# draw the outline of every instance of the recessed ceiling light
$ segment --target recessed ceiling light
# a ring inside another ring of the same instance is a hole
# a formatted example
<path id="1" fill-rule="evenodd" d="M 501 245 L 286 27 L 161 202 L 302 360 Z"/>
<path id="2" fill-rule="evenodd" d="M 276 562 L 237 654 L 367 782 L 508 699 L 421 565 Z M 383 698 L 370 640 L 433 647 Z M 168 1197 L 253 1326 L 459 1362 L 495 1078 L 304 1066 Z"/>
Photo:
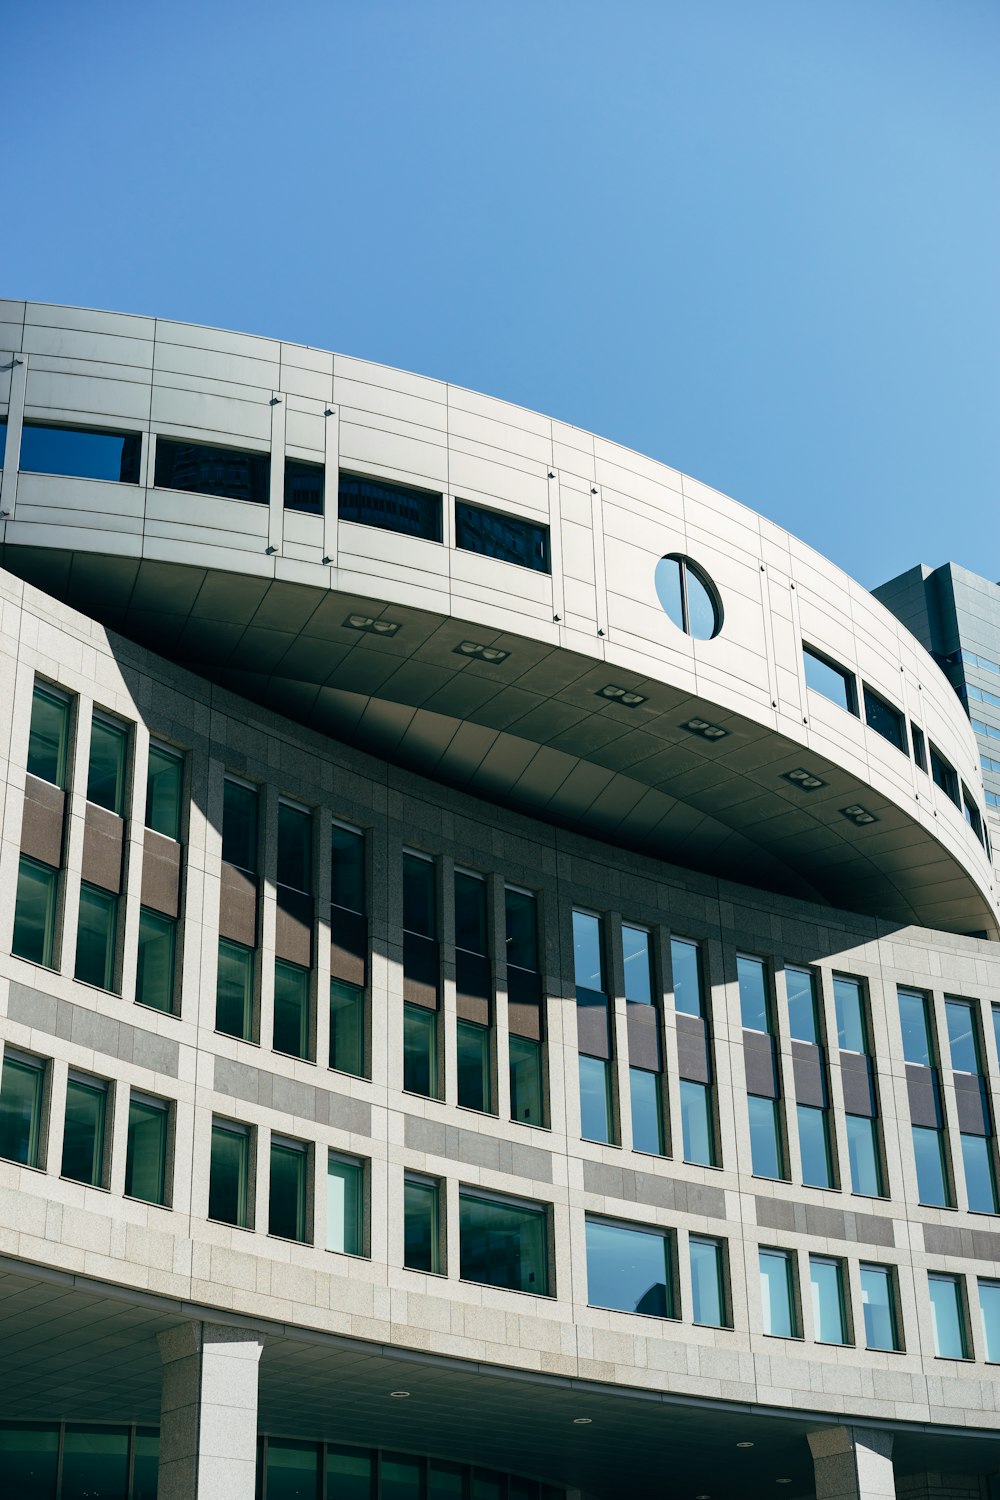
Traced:
<path id="1" fill-rule="evenodd" d="M 409 1398 L 410 1394 L 409 1390 L 397 1389 L 399 1390 L 394 1390 L 389 1393 L 390 1397 L 394 1399 L 402 1399 Z"/>
<path id="2" fill-rule="evenodd" d="M 753 1447 L 754 1445 L 753 1441 L 748 1440 L 745 1440 L 737 1442 L 736 1447 L 740 1449 L 748 1449 Z"/>
<path id="3" fill-rule="evenodd" d="M 860 804 L 853 804 L 840 810 L 841 814 L 858 826 L 865 826 L 876 823 L 879 819 Z"/>
<path id="4" fill-rule="evenodd" d="M 778 1484 L 784 1485 L 791 1484 L 793 1479 L 784 1477 L 782 1478 L 778 1478 L 774 1481 Z"/>
<path id="5" fill-rule="evenodd" d="M 359 614 L 351 614 L 344 621 L 344 626 L 354 630 L 386 636 L 395 635 L 401 627 L 400 623 L 383 619 L 379 619 Z"/>
<path id="6" fill-rule="evenodd" d="M 805 769 L 800 767 L 785 773 L 783 778 L 803 790 L 811 791 L 827 786 L 826 782 L 814 774 Z"/>
<path id="7" fill-rule="evenodd" d="M 497 647 L 488 646 L 472 641 L 465 640 L 452 649 L 454 653 L 477 658 L 495 665 L 507 659 L 510 653 Z"/>
<path id="8" fill-rule="evenodd" d="M 635 707 L 647 701 L 645 696 L 631 690 L 613 684 L 609 684 L 597 691 L 596 695 L 611 700 L 616 701 L 624 706 Z"/>
<path id="9" fill-rule="evenodd" d="M 683 723 L 681 727 L 692 733 L 698 734 L 709 740 L 718 740 L 729 735 L 729 731 L 722 727 L 711 723 L 701 718 L 695 717 Z"/>
<path id="10" fill-rule="evenodd" d="M 579 1417 L 572 1420 L 574 1425 L 590 1425 L 593 1419 L 586 1417 Z"/>

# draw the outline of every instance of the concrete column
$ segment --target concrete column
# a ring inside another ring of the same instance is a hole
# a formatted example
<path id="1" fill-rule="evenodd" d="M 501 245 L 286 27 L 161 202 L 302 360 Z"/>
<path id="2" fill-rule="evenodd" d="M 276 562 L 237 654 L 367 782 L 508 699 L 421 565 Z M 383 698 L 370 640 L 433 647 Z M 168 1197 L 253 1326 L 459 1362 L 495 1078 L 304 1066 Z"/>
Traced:
<path id="1" fill-rule="evenodd" d="M 807 1435 L 814 1465 L 816 1500 L 895 1500 L 895 1490 L 892 1457 L 893 1438 L 891 1434 L 863 1427 L 840 1426 L 818 1430 Z"/>
<path id="2" fill-rule="evenodd" d="M 159 1500 L 254 1500 L 256 1467 L 258 1383 L 258 1367 L 264 1336 L 251 1329 L 197 1322 L 192 1322 L 157 1335 L 163 1365 L 158 1490 Z"/>

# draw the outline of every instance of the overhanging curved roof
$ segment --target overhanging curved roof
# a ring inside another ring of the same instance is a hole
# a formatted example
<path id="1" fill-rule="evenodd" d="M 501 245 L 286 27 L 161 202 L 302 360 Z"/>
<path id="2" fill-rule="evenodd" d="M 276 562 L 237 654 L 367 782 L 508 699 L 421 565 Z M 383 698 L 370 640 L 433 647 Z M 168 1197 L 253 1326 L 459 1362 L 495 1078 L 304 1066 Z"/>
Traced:
<path id="1" fill-rule="evenodd" d="M 0 304 L 0 365 L 7 365 L 10 424 L 2 494 L 3 564 L 111 626 L 225 685 L 338 738 L 530 814 L 713 873 L 898 921 L 997 935 L 991 865 L 959 810 L 910 757 L 804 683 L 801 643 L 819 647 L 922 729 L 981 801 L 978 756 L 971 728 L 940 670 L 902 626 L 852 579 L 764 518 L 664 466 L 547 418 L 434 381 L 318 351 L 185 325 L 31 304 Z M 12 462 L 22 419 L 143 433 L 140 485 L 23 472 Z M 153 486 L 155 436 L 234 446 L 272 454 L 269 506 Z M 444 542 L 438 543 L 337 519 L 336 474 L 343 469 L 444 495 Z M 453 497 L 550 527 L 551 576 L 454 547 Z M 724 607 L 724 627 L 713 640 L 693 641 L 661 609 L 653 580 L 658 559 L 674 551 L 692 557 L 713 581 Z M 325 516 L 283 510 L 280 474 L 286 456 L 326 465 Z M 693 719 L 726 731 L 715 740 L 687 727 Z M 643 700 L 629 707 L 603 693 L 618 687 Z M 797 769 L 824 783 L 811 791 L 787 776 Z M 843 809 L 859 806 L 876 820 L 859 826 Z M 507 654 L 494 661 L 468 651 L 481 646 Z"/>

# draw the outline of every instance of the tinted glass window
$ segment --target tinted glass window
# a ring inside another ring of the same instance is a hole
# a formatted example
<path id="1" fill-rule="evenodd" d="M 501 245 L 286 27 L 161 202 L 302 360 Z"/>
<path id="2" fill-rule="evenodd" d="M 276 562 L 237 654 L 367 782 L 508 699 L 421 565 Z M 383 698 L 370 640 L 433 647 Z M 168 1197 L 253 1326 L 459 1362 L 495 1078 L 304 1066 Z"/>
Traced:
<path id="1" fill-rule="evenodd" d="M 145 826 L 176 841 L 180 837 L 183 775 L 183 758 L 178 754 L 152 742 L 149 748 L 145 819 Z"/>
<path id="2" fill-rule="evenodd" d="M 167 1106 L 159 1101 L 143 1100 L 132 1097 L 129 1104 L 125 1188 L 125 1194 L 153 1204 L 163 1205 L 166 1201 L 166 1171 L 169 1113 Z"/>
<path id="3" fill-rule="evenodd" d="M 114 1428 L 86 1428 L 67 1424 L 64 1432 L 61 1483 L 61 1500 L 80 1500 L 92 1496 L 125 1496 L 128 1492 L 128 1429 L 124 1427 Z"/>
<path id="4" fill-rule="evenodd" d="M 834 993 L 838 1032 L 838 1045 L 843 1050 L 867 1054 L 866 1031 L 862 987 L 860 982 L 845 976 L 834 976 Z"/>
<path id="5" fill-rule="evenodd" d="M 284 508 L 308 514 L 323 515 L 324 506 L 324 465 L 286 458 L 284 473 Z"/>
<path id="6" fill-rule="evenodd" d="M 276 959 L 275 968 L 274 991 L 273 1050 L 293 1057 L 306 1058 L 310 1053 L 310 970 Z"/>
<path id="7" fill-rule="evenodd" d="M 904 754 L 908 753 L 905 730 L 905 723 L 901 714 L 865 685 L 864 690 L 865 718 L 869 727 L 886 739 Z"/>
<path id="8" fill-rule="evenodd" d="M 486 882 L 482 878 L 459 871 L 455 872 L 455 937 L 456 947 L 476 955 L 485 955 L 487 950 Z"/>
<path id="9" fill-rule="evenodd" d="M 270 469 L 270 454 L 229 448 L 189 443 L 158 437 L 156 441 L 155 486 L 245 501 L 265 505 L 269 503 Z"/>
<path id="10" fill-rule="evenodd" d="M 136 1002 L 164 1012 L 173 1010 L 175 950 L 177 923 L 174 919 L 148 908 L 141 908 L 139 923 L 136 988 Z"/>
<path id="11" fill-rule="evenodd" d="M 542 1061 L 542 1046 L 539 1041 L 521 1037 L 511 1034 L 509 1040 L 509 1064 L 511 1107 L 511 1119 L 539 1126 L 544 1125 Z"/>
<path id="12" fill-rule="evenodd" d="M 822 1258 L 810 1257 L 810 1275 L 815 1338 L 821 1343 L 842 1344 L 847 1343 L 847 1333 L 842 1280 L 842 1269 L 839 1262 Z"/>
<path id="13" fill-rule="evenodd" d="M 279 1141 L 272 1138 L 270 1154 L 269 1233 L 278 1237 L 303 1242 L 307 1237 L 306 1211 L 307 1195 L 308 1150 L 296 1143 Z"/>
<path id="14" fill-rule="evenodd" d="M 44 1069 L 40 1064 L 18 1059 L 6 1049 L 0 1076 L 0 1157 L 31 1167 L 39 1167 L 40 1133 L 44 1077 Z"/>
<path id="15" fill-rule="evenodd" d="M 330 986 L 330 1026 L 329 1067 L 357 1076 L 364 1075 L 365 1025 L 364 991 L 359 987 L 331 977 Z"/>
<path id="16" fill-rule="evenodd" d="M 634 1003 L 653 1004 L 653 987 L 651 941 L 649 931 L 623 925 L 622 930 L 624 965 L 624 985 L 626 998 Z"/>
<path id="17" fill-rule="evenodd" d="M 785 978 L 788 1006 L 790 1034 L 794 1039 L 818 1045 L 820 1039 L 814 981 L 813 976 L 809 971 L 786 969 Z"/>
<path id="18" fill-rule="evenodd" d="M 277 879 L 279 884 L 304 893 L 311 892 L 312 817 L 307 811 L 280 801 L 278 809 Z"/>
<path id="19" fill-rule="evenodd" d="M 585 912 L 573 911 L 573 924 L 575 983 L 577 987 L 603 993 L 606 989 L 604 974 L 601 923 L 597 916 Z"/>
<path id="20" fill-rule="evenodd" d="M 960 1139 L 969 1211 L 996 1215 L 998 1211 L 997 1191 L 993 1163 L 991 1141 L 989 1137 L 962 1133 Z"/>
<path id="21" fill-rule="evenodd" d="M 544 1210 L 462 1192 L 460 1196 L 461 1279 L 548 1296 L 546 1219 Z"/>
<path id="22" fill-rule="evenodd" d="M 708 1165 L 715 1165 L 713 1117 L 710 1087 L 703 1083 L 681 1079 L 679 1083 L 684 1161 Z"/>
<path id="23" fill-rule="evenodd" d="M 958 1071 L 974 1074 L 980 1073 L 979 1057 L 972 1004 L 957 1000 L 946 1000 L 945 1010 L 949 1039 L 952 1068 Z"/>
<path id="24" fill-rule="evenodd" d="M 125 779 L 128 733 L 124 724 L 95 715 L 92 722 L 87 795 L 88 800 L 120 816 L 124 813 Z"/>
<path id="25" fill-rule="evenodd" d="M 886 1267 L 861 1265 L 860 1275 L 866 1346 L 871 1349 L 895 1350 L 899 1348 L 891 1270 Z"/>
<path id="26" fill-rule="evenodd" d="M 912 1135 L 918 1184 L 918 1197 L 921 1204 L 942 1207 L 951 1206 L 950 1192 L 945 1162 L 943 1132 L 930 1127 L 912 1126 Z"/>
<path id="27" fill-rule="evenodd" d="M 269 1500 L 313 1500 L 317 1493 L 320 1451 L 316 1444 L 270 1438 L 267 1445 L 266 1490 Z"/>
<path id="28" fill-rule="evenodd" d="M 766 968 L 761 960 L 738 955 L 737 961 L 738 979 L 742 1024 L 744 1028 L 769 1033 L 771 1029 L 770 1006 Z"/>
<path id="29" fill-rule="evenodd" d="M 12 949 L 13 954 L 30 962 L 49 968 L 53 966 L 58 875 L 56 870 L 38 863 L 22 855 L 19 861 L 18 869 Z"/>
<path id="30" fill-rule="evenodd" d="M 804 645 L 803 646 L 803 661 L 807 687 L 819 693 L 834 703 L 852 713 L 857 714 L 857 697 L 855 676 Z"/>
<path id="31" fill-rule="evenodd" d="M 437 1183 L 407 1175 L 404 1180 L 404 1264 L 411 1269 L 434 1273 L 440 1272 L 439 1217 L 438 1203 L 439 1191 Z"/>
<path id="32" fill-rule="evenodd" d="M 534 894 L 507 886 L 505 890 L 506 934 L 507 963 L 530 971 L 538 972 L 537 900 Z"/>
<path id="33" fill-rule="evenodd" d="M 36 682 L 33 694 L 30 725 L 27 770 L 31 775 L 65 789 L 70 708 L 70 700 L 55 689 Z"/>
<path id="34" fill-rule="evenodd" d="M 95 430 L 57 427 L 25 422 L 22 431 L 20 466 L 22 471 L 132 483 L 138 483 L 141 445 L 139 433 L 125 434 Z"/>
<path id="35" fill-rule="evenodd" d="M 341 520 L 372 526 L 438 542 L 442 541 L 442 496 L 397 485 L 381 480 L 340 474 L 338 509 Z"/>
<path id="36" fill-rule="evenodd" d="M 429 1097 L 438 1097 L 437 1025 L 437 1013 L 417 1005 L 404 1004 L 404 1077 L 403 1086 L 405 1091 Z"/>
<path id="37" fill-rule="evenodd" d="M 900 990 L 898 997 L 904 1056 L 906 1062 L 930 1067 L 933 1062 L 932 1044 L 929 1030 L 926 998 L 921 993 Z"/>
<path id="38" fill-rule="evenodd" d="M 604 1059 L 580 1053 L 579 1060 L 580 1102 L 581 1112 L 581 1134 L 584 1139 L 608 1143 L 613 1140 L 613 1124 L 610 1064 Z"/>
<path id="39" fill-rule="evenodd" d="M 764 1334 L 791 1338 L 798 1335 L 797 1314 L 792 1288 L 791 1261 L 788 1253 L 761 1249 L 759 1253 L 760 1285 Z"/>
<path id="40" fill-rule="evenodd" d="M 252 874 L 257 870 L 257 842 L 258 794 L 256 790 L 226 777 L 224 784 L 224 795 L 222 845 L 222 857 L 224 861 Z"/>
<path id="41" fill-rule="evenodd" d="M 254 985 L 254 950 L 221 938 L 218 954 L 216 1018 L 216 1030 L 239 1039 L 250 1040 L 252 1036 Z"/>
<path id="42" fill-rule="evenodd" d="M 630 1067 L 629 1074 L 633 1150 L 649 1154 L 663 1155 L 665 1149 L 660 1082 L 659 1073 Z"/>
<path id="43" fill-rule="evenodd" d="M 458 1103 L 462 1107 L 484 1112 L 492 1112 L 490 1031 L 487 1027 L 461 1019 L 456 1022 L 456 1058 Z"/>
<path id="44" fill-rule="evenodd" d="M 671 942 L 671 960 L 675 1011 L 700 1017 L 704 1014 L 698 949 L 695 944 L 674 938 Z"/>
<path id="45" fill-rule="evenodd" d="M 327 1231 L 326 1246 L 328 1250 L 359 1256 L 364 1254 L 364 1235 L 363 1202 L 364 1168 L 360 1160 L 341 1157 L 331 1153 L 328 1158 L 327 1197 Z"/>
<path id="46" fill-rule="evenodd" d="M 980 1280 L 979 1285 L 979 1293 L 985 1344 L 986 1360 L 991 1363 L 1000 1363 L 1000 1282 Z"/>
<path id="47" fill-rule="evenodd" d="M 883 1196 L 882 1173 L 878 1145 L 877 1122 L 872 1118 L 848 1114 L 845 1118 L 852 1190 L 857 1195 L 876 1197 Z"/>
<path id="48" fill-rule="evenodd" d="M 429 938 L 437 938 L 435 865 L 432 861 L 413 854 L 403 853 L 403 926 L 406 931 Z"/>
<path id="49" fill-rule="evenodd" d="M 210 1173 L 209 1218 L 243 1228 L 249 1225 L 249 1181 L 250 1137 L 246 1127 L 214 1120 L 212 1127 Z"/>
<path id="50" fill-rule="evenodd" d="M 766 1097 L 750 1095 L 748 1101 L 752 1170 L 754 1175 L 774 1179 L 784 1178 L 782 1145 L 780 1136 L 777 1101 Z"/>
<path id="51" fill-rule="evenodd" d="M 797 1109 L 797 1118 L 803 1183 L 808 1186 L 827 1188 L 834 1186 L 833 1180 L 827 1116 L 822 1108 L 798 1104 Z"/>
<path id="52" fill-rule="evenodd" d="M 80 893 L 75 976 L 78 980 L 109 991 L 114 988 L 118 908 L 118 898 L 97 887 L 82 883 Z"/>
<path id="53" fill-rule="evenodd" d="M 104 1137 L 107 1093 L 102 1083 L 90 1083 L 72 1077 L 68 1080 L 61 1175 L 89 1185 L 100 1186 L 103 1182 Z"/>
<path id="54" fill-rule="evenodd" d="M 630 1227 L 589 1218 L 586 1226 L 588 1301 L 590 1305 L 661 1317 L 672 1316 L 670 1253 L 667 1236 L 661 1232 Z"/>
<path id="55" fill-rule="evenodd" d="M 961 1295 L 957 1278 L 950 1276 L 929 1274 L 928 1282 L 936 1356 L 950 1358 L 967 1358 L 967 1348 Z"/>
<path id="56" fill-rule="evenodd" d="M 709 1326 L 726 1326 L 723 1278 L 722 1246 L 720 1241 L 690 1237 L 689 1247 L 692 1294 L 692 1315 L 694 1323 Z"/>
<path id="57" fill-rule="evenodd" d="M 331 898 L 334 905 L 354 912 L 365 913 L 365 881 L 364 836 L 358 832 L 334 823 L 331 833 L 332 865 L 332 885 Z"/>
<path id="58" fill-rule="evenodd" d="M 926 773 L 928 769 L 928 765 L 925 736 L 920 728 L 911 723 L 911 735 L 914 759 L 918 767 Z"/>
<path id="59" fill-rule="evenodd" d="M 547 573 L 550 572 L 549 549 L 549 530 L 547 526 L 456 500 L 456 547 Z"/>
<path id="60" fill-rule="evenodd" d="M 930 749 L 931 774 L 934 782 L 953 802 L 957 807 L 959 804 L 958 778 L 953 768 L 931 742 Z"/>

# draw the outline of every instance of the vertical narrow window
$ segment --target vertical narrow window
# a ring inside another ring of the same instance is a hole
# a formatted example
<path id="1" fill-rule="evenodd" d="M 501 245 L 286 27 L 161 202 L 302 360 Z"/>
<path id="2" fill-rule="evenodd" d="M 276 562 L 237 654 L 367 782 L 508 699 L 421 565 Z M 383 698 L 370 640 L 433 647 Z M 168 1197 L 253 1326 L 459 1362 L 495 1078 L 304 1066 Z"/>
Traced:
<path id="1" fill-rule="evenodd" d="M 760 959 L 739 955 L 737 959 L 738 985 L 743 1029 L 771 1034 L 772 1030 L 771 1005 L 766 966 Z"/>
<path id="2" fill-rule="evenodd" d="M 458 1020 L 456 1024 L 457 1040 L 457 1073 L 458 1103 L 462 1107 L 486 1113 L 492 1113 L 491 1062 L 490 1031 L 487 1027 L 464 1020 Z"/>
<path id="3" fill-rule="evenodd" d="M 988 1091 L 983 1077 L 982 1056 L 975 1008 L 971 1002 L 946 997 L 945 1008 L 952 1067 L 955 1073 L 955 1092 L 968 1206 L 971 1212 L 997 1214 L 998 1204 L 994 1159 L 993 1120 Z"/>
<path id="4" fill-rule="evenodd" d="M 365 994 L 361 987 L 331 977 L 330 986 L 330 1020 L 329 1065 L 332 1069 L 360 1077 L 365 1074 Z"/>
<path id="5" fill-rule="evenodd" d="M 539 956 L 538 903 L 534 893 L 507 885 L 505 889 L 505 940 L 508 995 L 509 1063 L 511 1118 L 525 1124 L 545 1126 L 544 1006 Z"/>
<path id="6" fill-rule="evenodd" d="M 140 909 L 136 981 L 136 1002 L 163 1012 L 172 1012 L 174 1008 L 175 955 L 177 920 L 145 907 Z"/>
<path id="7" fill-rule="evenodd" d="M 428 1010 L 416 1005 L 404 1004 L 404 1091 L 433 1098 L 439 1098 L 437 1028 L 437 1015 L 435 1011 Z"/>
<path id="8" fill-rule="evenodd" d="M 928 1283 L 936 1357 L 944 1358 L 967 1359 L 969 1355 L 964 1312 L 964 1302 L 959 1278 L 951 1275 L 928 1273 Z"/>
<path id="9" fill-rule="evenodd" d="M 835 975 L 833 983 L 845 1108 L 849 1167 L 853 1194 L 880 1198 L 884 1193 L 876 1088 L 870 1051 L 863 988 L 860 981 L 849 976 Z"/>
<path id="10" fill-rule="evenodd" d="M 947 1157 L 936 1050 L 927 996 L 919 992 L 900 989 L 898 993 L 899 1012 L 910 1099 L 912 1137 L 920 1203 L 933 1206 L 953 1206 L 953 1200 Z"/>
<path id="11" fill-rule="evenodd" d="M 778 1100 L 762 1096 L 748 1095 L 748 1107 L 752 1171 L 755 1176 L 780 1180 L 785 1178 L 784 1155 L 780 1124 Z"/>
<path id="12" fill-rule="evenodd" d="M 695 1017 L 704 1017 L 705 1012 L 699 955 L 699 949 L 695 943 L 676 938 L 671 940 L 671 961 L 675 1012 Z"/>
<path id="13" fill-rule="evenodd" d="M 404 1263 L 407 1268 L 434 1274 L 441 1273 L 440 1187 L 438 1181 L 406 1173 L 404 1180 Z"/>
<path id="14" fill-rule="evenodd" d="M 711 1166 L 717 1165 L 714 1126 L 710 1088 L 707 1084 L 683 1078 L 679 1081 L 684 1161 Z"/>
<path id="15" fill-rule="evenodd" d="M 257 789 L 231 777 L 225 777 L 224 785 L 222 844 L 222 860 L 251 875 L 256 874 L 258 867 L 258 817 L 259 797 Z"/>
<path id="16" fill-rule="evenodd" d="M 665 1155 L 665 1144 L 661 1086 L 661 1074 L 631 1066 L 629 1072 L 632 1133 L 632 1145 L 634 1150 L 648 1154 Z"/>
<path id="17" fill-rule="evenodd" d="M 149 748 L 146 792 L 145 827 L 177 842 L 181 837 L 184 758 L 177 752 L 151 740 Z"/>
<path id="18" fill-rule="evenodd" d="M 280 801 L 278 807 L 277 884 L 301 893 L 310 893 L 312 888 L 311 872 L 312 852 L 312 817 L 308 811 L 285 801 Z"/>
<path id="19" fill-rule="evenodd" d="M 884 1196 L 880 1155 L 877 1131 L 877 1122 L 874 1118 L 848 1114 L 845 1119 L 852 1190 L 856 1195 L 874 1197 Z"/>
<path id="20" fill-rule="evenodd" d="M 786 1178 L 786 1170 L 777 1063 L 773 1039 L 773 1018 L 771 989 L 766 964 L 756 957 L 737 955 L 737 971 L 748 1093 L 748 1109 L 752 1170 L 754 1175 L 778 1179 Z"/>
<path id="21" fill-rule="evenodd" d="M 861 1264 L 860 1277 L 866 1346 L 870 1349 L 897 1351 L 901 1349 L 899 1334 L 893 1272 L 890 1267 Z"/>
<path id="22" fill-rule="evenodd" d="M 486 883 L 482 876 L 459 870 L 455 874 L 455 948 L 477 956 L 487 956 L 488 929 L 486 903 Z"/>
<path id="23" fill-rule="evenodd" d="M 487 887 L 483 876 L 457 869 L 454 876 L 455 918 L 457 1032 L 457 1093 L 459 1106 L 487 1113 L 493 1113 L 491 1022 L 493 996 L 492 969 L 488 955 Z"/>
<path id="24" fill-rule="evenodd" d="M 928 1067 L 934 1066 L 936 1061 L 931 1038 L 926 997 L 918 992 L 900 990 L 898 997 L 904 1056 L 906 1062 L 916 1065 Z"/>
<path id="25" fill-rule="evenodd" d="M 326 1246 L 328 1250 L 359 1257 L 365 1255 L 364 1174 L 364 1163 L 359 1159 L 330 1151 L 328 1158 L 327 1187 L 327 1229 Z"/>
<path id="26" fill-rule="evenodd" d="M 128 728 L 118 721 L 95 713 L 92 721 L 87 793 L 87 800 L 119 816 L 124 816 L 128 738 Z"/>
<path id="27" fill-rule="evenodd" d="M 786 968 L 785 975 L 790 1035 L 793 1039 L 807 1044 L 821 1045 L 821 1037 L 814 979 L 811 971 Z"/>
<path id="28" fill-rule="evenodd" d="M 254 985 L 254 950 L 220 937 L 218 955 L 216 1010 L 216 1031 L 243 1040 L 252 1040 Z"/>
<path id="29" fill-rule="evenodd" d="M 403 861 L 404 995 L 403 1019 L 404 1065 L 404 1090 L 430 1097 L 440 1097 L 438 1016 L 439 982 L 438 920 L 435 864 L 432 859 L 404 850 Z"/>
<path id="30" fill-rule="evenodd" d="M 429 939 L 437 939 L 436 869 L 433 860 L 414 853 L 403 852 L 403 925 L 405 931 Z"/>
<path id="31" fill-rule="evenodd" d="M 948 1175 L 944 1152 L 944 1131 L 930 1127 L 912 1125 L 912 1137 L 917 1176 L 919 1202 L 925 1205 L 944 1207 L 952 1206 Z"/>
<path id="32" fill-rule="evenodd" d="M 796 1110 L 803 1185 L 826 1188 L 835 1186 L 827 1102 L 828 1096 L 825 1058 L 814 977 L 811 971 L 786 967 L 785 978 L 790 1033 L 793 1043 L 794 1075 L 797 1099 Z"/>
<path id="33" fill-rule="evenodd" d="M 165 1205 L 167 1201 L 167 1178 L 169 1107 L 165 1101 L 140 1096 L 133 1092 L 130 1097 L 128 1122 L 125 1185 L 125 1195 L 156 1205 Z"/>
<path id="34" fill-rule="evenodd" d="M 40 1060 L 16 1054 L 7 1046 L 4 1050 L 2 1072 L 0 1076 L 0 1158 L 34 1168 L 42 1166 L 42 1126 L 45 1074 L 45 1064 Z"/>
<path id="35" fill-rule="evenodd" d="M 241 1228 L 251 1227 L 250 1166 L 251 1160 L 250 1131 L 247 1126 L 219 1118 L 212 1118 L 209 1195 L 209 1218 Z"/>
<path id="36" fill-rule="evenodd" d="M 27 762 L 27 772 L 62 789 L 66 787 L 71 699 L 58 689 L 37 679 L 33 691 Z"/>
<path id="37" fill-rule="evenodd" d="M 670 946 L 672 978 L 677 1037 L 683 1156 L 685 1161 L 713 1166 L 717 1164 L 712 1082 L 712 1062 L 705 988 L 703 983 L 700 951 L 696 943 L 672 937 Z"/>
<path id="38" fill-rule="evenodd" d="M 798 1104 L 796 1110 L 803 1185 L 830 1189 L 834 1185 L 827 1114 L 824 1108 Z"/>
<path id="39" fill-rule="evenodd" d="M 838 1260 L 813 1255 L 809 1258 L 814 1330 L 817 1342 L 842 1345 L 848 1342 L 847 1319 L 842 1266 Z"/>
<path id="40" fill-rule="evenodd" d="M 21 854 L 18 867 L 12 949 L 14 955 L 45 968 L 54 968 L 56 913 L 57 905 L 58 871 Z"/>
<path id="41" fill-rule="evenodd" d="M 573 911 L 574 960 L 578 1032 L 581 1133 L 584 1139 L 607 1143 L 616 1142 L 615 1117 L 612 1080 L 613 1041 L 605 976 L 603 933 L 601 919 L 592 913 Z"/>
<path id="42" fill-rule="evenodd" d="M 723 1253 L 723 1245 L 719 1240 L 692 1235 L 689 1240 L 689 1252 L 692 1294 L 692 1320 L 699 1325 L 720 1327 L 727 1326 Z"/>
<path id="43" fill-rule="evenodd" d="M 587 1217 L 586 1225 L 588 1303 L 592 1305 L 663 1318 L 674 1316 L 671 1239 L 666 1232 Z"/>
<path id="44" fill-rule="evenodd" d="M 80 893 L 75 974 L 77 980 L 108 991 L 115 989 L 119 900 L 117 896 L 94 885 L 81 883 Z"/>
<path id="45" fill-rule="evenodd" d="M 311 1054 L 310 995 L 310 970 L 278 959 L 275 963 L 273 1037 L 274 1051 L 300 1059 L 308 1059 Z"/>
<path id="46" fill-rule="evenodd" d="M 629 1068 L 632 1144 L 633 1150 L 662 1156 L 666 1150 L 662 1096 L 662 1054 L 660 1036 L 660 1008 L 654 980 L 651 934 L 645 929 L 623 924 L 622 931 L 624 978 L 629 1044 Z"/>
<path id="47" fill-rule="evenodd" d="M 1000 1282 L 980 1279 L 978 1284 L 985 1350 L 986 1361 L 995 1364 L 1000 1363 Z"/>
<path id="48" fill-rule="evenodd" d="M 90 1186 L 103 1186 L 105 1174 L 105 1138 L 108 1095 L 107 1085 L 103 1081 L 70 1073 L 68 1081 L 61 1171 L 63 1176 Z"/>
<path id="49" fill-rule="evenodd" d="M 334 905 L 351 912 L 362 914 L 366 912 L 364 836 L 360 831 L 334 822 L 331 831 L 332 870 L 331 900 Z"/>
<path id="50" fill-rule="evenodd" d="M 765 1334 L 781 1337 L 799 1337 L 798 1313 L 793 1280 L 793 1259 L 790 1252 L 760 1248 L 759 1253 L 759 1263 L 763 1329 Z"/>
<path id="51" fill-rule="evenodd" d="M 304 1143 L 272 1136 L 270 1152 L 269 1216 L 268 1231 L 271 1235 L 292 1241 L 305 1242 L 309 1239 L 307 1220 L 309 1148 Z"/>

